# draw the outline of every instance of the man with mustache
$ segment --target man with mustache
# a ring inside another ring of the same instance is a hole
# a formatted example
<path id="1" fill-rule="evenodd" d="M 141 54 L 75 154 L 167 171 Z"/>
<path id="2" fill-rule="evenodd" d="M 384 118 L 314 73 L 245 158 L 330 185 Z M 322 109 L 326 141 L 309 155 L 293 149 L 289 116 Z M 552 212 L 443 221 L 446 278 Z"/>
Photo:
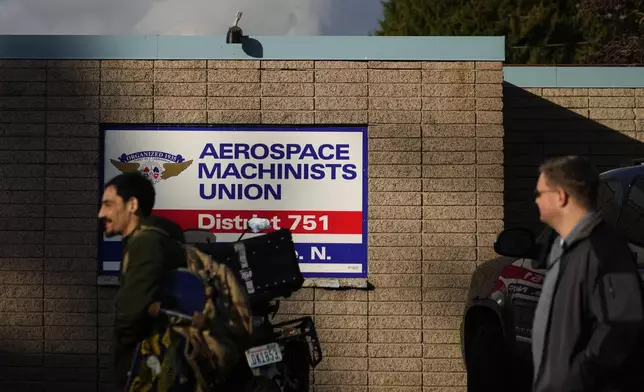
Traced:
<path id="1" fill-rule="evenodd" d="M 129 370 L 137 344 L 150 332 L 153 326 L 153 319 L 148 313 L 148 308 L 157 298 L 162 278 L 170 270 L 186 266 L 185 252 L 180 245 L 185 242 L 182 229 L 174 223 L 164 218 L 151 215 L 155 200 L 155 192 L 153 184 L 139 172 L 128 172 L 115 177 L 106 184 L 98 217 L 103 223 L 106 236 L 111 237 L 118 235 L 122 237 L 124 248 L 124 258 L 121 264 L 120 285 L 116 298 L 116 308 L 114 325 L 113 364 L 118 386 L 122 388 L 126 385 Z M 142 226 L 148 227 L 153 230 L 141 230 Z"/>

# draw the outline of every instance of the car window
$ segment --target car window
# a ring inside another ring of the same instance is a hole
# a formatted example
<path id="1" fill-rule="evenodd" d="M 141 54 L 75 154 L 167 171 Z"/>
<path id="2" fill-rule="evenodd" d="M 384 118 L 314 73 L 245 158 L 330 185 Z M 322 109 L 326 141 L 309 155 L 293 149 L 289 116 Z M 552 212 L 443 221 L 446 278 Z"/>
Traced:
<path id="1" fill-rule="evenodd" d="M 618 201 L 621 200 L 622 194 L 622 188 L 619 181 L 616 179 L 612 179 L 600 182 L 598 192 L 598 209 L 602 214 L 602 215 L 607 222 L 614 226 L 616 225 L 619 214 L 619 206 Z"/>
<path id="2" fill-rule="evenodd" d="M 637 178 L 630 188 L 628 197 L 625 203 L 620 217 L 619 226 L 620 231 L 635 245 L 644 246 L 644 178 Z"/>

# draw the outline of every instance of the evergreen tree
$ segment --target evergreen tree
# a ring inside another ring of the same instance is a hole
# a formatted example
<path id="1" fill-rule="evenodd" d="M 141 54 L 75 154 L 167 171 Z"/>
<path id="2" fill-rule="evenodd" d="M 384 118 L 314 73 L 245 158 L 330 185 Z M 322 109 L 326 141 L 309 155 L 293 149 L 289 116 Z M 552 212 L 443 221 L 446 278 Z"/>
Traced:
<path id="1" fill-rule="evenodd" d="M 602 30 L 594 15 L 582 15 L 578 2 L 569 0 L 390 0 L 384 2 L 384 16 L 376 35 L 481 36 L 506 36 L 506 63 L 563 64 L 584 62 L 594 47 L 594 42 L 588 38 Z"/>
<path id="2" fill-rule="evenodd" d="M 601 43 L 589 57 L 590 61 L 597 63 L 614 64 L 644 64 L 644 0 L 582 0 L 582 15 L 591 18 L 598 18 L 604 28 L 598 35 L 598 39 Z"/>

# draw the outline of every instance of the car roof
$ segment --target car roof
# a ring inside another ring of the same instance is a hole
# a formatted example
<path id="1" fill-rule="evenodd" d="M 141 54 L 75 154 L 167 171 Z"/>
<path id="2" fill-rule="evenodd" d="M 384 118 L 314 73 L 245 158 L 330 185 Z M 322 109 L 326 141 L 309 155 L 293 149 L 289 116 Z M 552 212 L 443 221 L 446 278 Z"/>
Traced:
<path id="1" fill-rule="evenodd" d="M 618 168 L 609 170 L 600 174 L 600 180 L 613 179 L 618 179 L 623 182 L 627 182 L 630 183 L 633 178 L 639 176 L 644 176 L 644 164 L 640 164 L 631 166 Z"/>

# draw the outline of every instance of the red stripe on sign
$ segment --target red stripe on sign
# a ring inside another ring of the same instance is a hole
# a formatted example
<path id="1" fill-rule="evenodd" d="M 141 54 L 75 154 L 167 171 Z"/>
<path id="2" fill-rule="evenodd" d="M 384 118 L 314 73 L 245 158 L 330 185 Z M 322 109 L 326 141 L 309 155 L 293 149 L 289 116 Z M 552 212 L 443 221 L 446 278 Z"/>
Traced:
<path id="1" fill-rule="evenodd" d="M 179 210 L 159 209 L 153 211 L 154 215 L 165 217 L 180 225 L 182 229 L 201 228 L 220 233 L 241 233 L 244 229 L 247 220 L 255 216 L 272 220 L 272 229 L 285 228 L 290 229 L 293 234 L 362 234 L 362 211 L 256 211 L 234 210 Z"/>

